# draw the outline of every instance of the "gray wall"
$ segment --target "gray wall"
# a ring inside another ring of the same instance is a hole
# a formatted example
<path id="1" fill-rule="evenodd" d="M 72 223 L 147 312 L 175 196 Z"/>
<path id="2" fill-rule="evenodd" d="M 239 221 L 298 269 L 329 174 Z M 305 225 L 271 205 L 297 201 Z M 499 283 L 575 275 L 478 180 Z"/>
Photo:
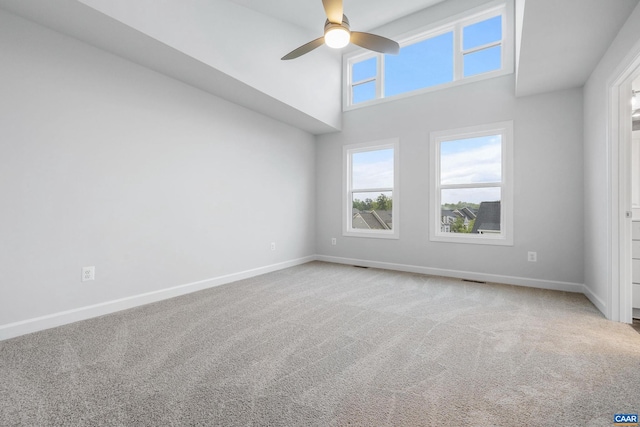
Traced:
<path id="1" fill-rule="evenodd" d="M 321 256 L 373 261 L 491 275 L 504 282 L 562 288 L 569 284 L 571 289 L 580 290 L 583 279 L 582 92 L 576 89 L 516 99 L 514 95 L 514 76 L 507 76 L 385 103 L 344 113 L 343 132 L 319 136 L 317 147 L 317 251 Z M 513 247 L 430 242 L 428 238 L 429 204 L 429 132 L 502 121 L 514 120 L 515 242 Z M 400 137 L 400 240 L 371 239 L 341 236 L 342 176 L 342 145 Z M 538 251 L 538 263 L 527 262 L 527 251 Z M 339 238 L 336 246 L 331 246 L 331 237 Z"/>
<path id="2" fill-rule="evenodd" d="M 315 254 L 315 163 L 314 137 L 74 40 L 0 11 L 0 265 L 0 326 L 29 319 L 276 264 Z M 97 281 L 80 283 L 81 266 L 96 265 Z M 270 242 L 277 242 L 277 251 L 270 251 Z"/>
<path id="3" fill-rule="evenodd" d="M 584 88 L 584 170 L 585 204 L 584 208 L 585 222 L 585 284 L 592 295 L 597 299 L 606 312 L 610 310 L 608 296 L 611 287 L 610 272 L 611 259 L 609 254 L 610 240 L 609 226 L 607 222 L 610 210 L 609 157 L 610 142 L 608 136 L 608 111 L 609 99 L 608 88 L 623 70 L 631 64 L 634 56 L 640 54 L 638 50 L 640 39 L 640 6 L 637 6 L 591 75 Z"/>

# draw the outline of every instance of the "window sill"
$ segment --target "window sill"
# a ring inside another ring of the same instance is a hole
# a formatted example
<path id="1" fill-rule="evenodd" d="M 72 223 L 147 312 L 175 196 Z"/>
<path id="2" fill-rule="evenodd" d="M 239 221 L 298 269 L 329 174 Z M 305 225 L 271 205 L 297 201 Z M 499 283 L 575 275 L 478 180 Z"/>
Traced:
<path id="1" fill-rule="evenodd" d="M 347 230 L 349 231 L 343 231 L 342 235 L 345 237 L 373 238 L 376 239 L 399 239 L 398 231 L 394 233 L 387 232 L 365 231 L 357 230 L 359 231 L 353 231 Z"/>
<path id="2" fill-rule="evenodd" d="M 434 236 L 431 236 L 429 240 L 435 242 L 451 243 L 470 244 L 488 245 L 505 246 L 514 246 L 513 239 L 507 236 L 491 237 L 487 235 L 463 236 L 454 236 L 438 234 Z"/>

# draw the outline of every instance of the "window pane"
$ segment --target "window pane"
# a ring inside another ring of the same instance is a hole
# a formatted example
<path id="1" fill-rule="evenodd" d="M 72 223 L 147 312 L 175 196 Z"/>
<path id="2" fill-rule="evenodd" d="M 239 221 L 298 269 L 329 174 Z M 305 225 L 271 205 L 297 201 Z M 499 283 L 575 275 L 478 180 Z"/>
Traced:
<path id="1" fill-rule="evenodd" d="M 376 98 L 376 84 L 375 80 L 370 82 L 354 86 L 353 87 L 353 96 L 352 103 L 355 104 L 366 101 L 371 100 Z"/>
<path id="2" fill-rule="evenodd" d="M 453 33 L 451 32 L 403 47 L 398 55 L 385 55 L 385 97 L 453 81 Z"/>
<path id="3" fill-rule="evenodd" d="M 490 183 L 494 182 L 498 183 L 502 181 L 502 136 L 498 134 L 488 136 L 440 142 L 440 177 L 442 185 L 453 184 Z"/>
<path id="4" fill-rule="evenodd" d="M 352 155 L 352 189 L 389 188 L 393 188 L 394 180 L 394 150 L 391 148 L 387 149 L 359 152 Z"/>
<path id="5" fill-rule="evenodd" d="M 377 57 L 372 57 L 372 58 L 359 62 L 352 64 L 352 83 L 371 78 L 376 77 L 377 71 Z"/>
<path id="6" fill-rule="evenodd" d="M 500 41 L 502 38 L 502 16 L 497 16 L 463 28 L 463 50 L 471 49 L 490 43 Z"/>
<path id="7" fill-rule="evenodd" d="M 494 46 L 494 47 L 478 51 L 464 55 L 464 77 L 466 77 L 500 69 L 501 67 L 501 53 L 502 49 L 501 46 Z"/>
<path id="8" fill-rule="evenodd" d="M 501 190 L 498 186 L 493 188 L 451 189 L 441 190 L 441 214 L 440 231 L 450 233 L 491 234 L 501 233 Z"/>
<path id="9" fill-rule="evenodd" d="M 352 228 L 361 229 L 388 230 L 392 228 L 392 192 L 362 192 L 353 194 Z"/>

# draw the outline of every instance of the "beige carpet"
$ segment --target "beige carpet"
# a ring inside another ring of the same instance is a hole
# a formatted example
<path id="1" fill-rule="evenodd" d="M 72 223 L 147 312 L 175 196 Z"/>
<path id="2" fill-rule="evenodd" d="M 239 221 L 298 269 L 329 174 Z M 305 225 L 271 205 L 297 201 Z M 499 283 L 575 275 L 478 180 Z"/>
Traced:
<path id="1" fill-rule="evenodd" d="M 582 295 L 494 284 L 478 284 L 443 278 L 316 262 L 107 316 L 0 342 L 0 426 L 180 426 L 184 425 L 257 426 L 612 426 L 614 413 L 640 411 L 640 335 L 631 326 L 607 321 Z"/>

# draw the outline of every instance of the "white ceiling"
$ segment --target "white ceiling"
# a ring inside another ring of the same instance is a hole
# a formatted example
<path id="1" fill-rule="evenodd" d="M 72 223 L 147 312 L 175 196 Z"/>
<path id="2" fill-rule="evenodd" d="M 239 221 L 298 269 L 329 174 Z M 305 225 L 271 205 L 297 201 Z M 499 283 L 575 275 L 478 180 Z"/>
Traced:
<path id="1" fill-rule="evenodd" d="M 216 65 L 177 45 L 172 45 L 139 27 L 128 26 L 127 22 L 86 6 L 99 3 L 115 9 L 113 0 L 0 0 L 0 7 L 60 32 L 84 41 L 221 97 L 316 134 L 340 130 L 338 126 L 319 118 L 312 111 L 298 108 L 292 100 L 295 96 L 313 98 L 308 95 L 287 93 L 287 88 L 282 86 L 277 91 L 267 84 L 260 87 L 232 72 L 255 68 L 268 78 L 295 69 L 283 67 L 278 58 L 292 47 L 321 34 L 325 18 L 321 0 L 167 0 L 157 3 L 157 11 L 164 7 L 180 7 L 187 14 L 180 16 L 179 23 L 192 32 L 212 25 L 208 17 L 219 15 L 225 4 L 240 10 L 228 20 L 230 28 L 249 22 L 242 30 L 250 36 L 263 20 L 260 45 L 254 42 L 243 45 L 236 40 L 232 46 L 227 39 L 215 38 L 199 47 L 213 49 L 220 63 L 229 65 L 228 69 L 217 69 Z M 585 82 L 639 0 L 515 0 L 517 9 L 524 5 L 524 17 L 517 25 L 516 32 L 520 37 L 516 95 L 522 96 L 582 86 Z M 344 10 L 355 30 L 377 32 L 390 38 L 394 35 L 383 31 L 391 28 L 402 29 L 405 22 L 412 22 L 449 8 L 454 1 L 457 8 L 480 3 L 484 0 L 344 0 Z M 286 67 L 312 67 L 297 74 L 301 76 L 294 92 L 298 92 L 320 61 L 324 64 L 340 63 L 319 50 Z M 120 0 L 119 4 L 133 20 L 143 23 L 159 15 L 144 13 L 146 6 L 154 4 L 151 0 Z M 155 27 L 172 26 L 175 22 L 156 22 Z M 186 33 L 179 28 L 173 28 L 173 37 Z M 238 54 L 237 58 L 219 57 L 227 53 Z M 209 14 L 199 13 L 198 8 L 208 8 Z M 335 97 L 340 99 L 338 78 Z M 195 22 L 190 27 L 187 17 Z"/>
<path id="2" fill-rule="evenodd" d="M 349 18 L 351 27 L 358 31 L 369 31 L 399 18 L 446 0 L 395 0 L 391 1 L 377 0 L 343 0 L 344 14 Z M 249 8 L 267 15 L 318 33 L 318 37 L 322 35 L 326 17 L 321 0 L 227 0 Z"/>

